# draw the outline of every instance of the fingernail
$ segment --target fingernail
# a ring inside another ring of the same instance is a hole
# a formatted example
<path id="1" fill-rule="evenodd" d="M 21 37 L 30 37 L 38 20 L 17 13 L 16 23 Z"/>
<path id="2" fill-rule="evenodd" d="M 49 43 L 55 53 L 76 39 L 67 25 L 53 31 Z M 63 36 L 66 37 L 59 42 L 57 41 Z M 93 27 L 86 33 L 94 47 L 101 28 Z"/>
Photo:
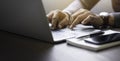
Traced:
<path id="1" fill-rule="evenodd" d="M 62 25 L 57 26 L 61 29 L 62 27 Z"/>
<path id="2" fill-rule="evenodd" d="M 69 30 L 74 30 L 73 27 L 68 27 L 71 29 Z"/>
<path id="3" fill-rule="evenodd" d="M 83 22 L 80 23 L 84 25 L 87 24 L 87 21 L 83 21 Z"/>
<path id="4" fill-rule="evenodd" d="M 72 29 L 74 27 L 72 25 L 68 28 Z"/>

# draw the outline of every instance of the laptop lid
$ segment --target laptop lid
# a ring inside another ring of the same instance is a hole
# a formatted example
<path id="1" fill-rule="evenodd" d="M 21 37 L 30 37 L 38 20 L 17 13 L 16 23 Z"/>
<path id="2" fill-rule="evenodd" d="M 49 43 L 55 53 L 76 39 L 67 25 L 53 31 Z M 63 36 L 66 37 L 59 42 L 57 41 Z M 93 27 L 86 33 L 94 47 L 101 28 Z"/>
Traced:
<path id="1" fill-rule="evenodd" d="M 48 22 L 46 18 L 46 15 L 43 7 L 42 2 L 41 0 L 9 0 L 5 1 L 7 0 L 2 0 L 0 3 L 1 10 L 0 11 L 0 29 L 3 30 L 11 32 L 22 35 L 31 37 L 45 41 L 49 42 L 53 42 L 53 40 L 50 29 L 49 30 Z"/>

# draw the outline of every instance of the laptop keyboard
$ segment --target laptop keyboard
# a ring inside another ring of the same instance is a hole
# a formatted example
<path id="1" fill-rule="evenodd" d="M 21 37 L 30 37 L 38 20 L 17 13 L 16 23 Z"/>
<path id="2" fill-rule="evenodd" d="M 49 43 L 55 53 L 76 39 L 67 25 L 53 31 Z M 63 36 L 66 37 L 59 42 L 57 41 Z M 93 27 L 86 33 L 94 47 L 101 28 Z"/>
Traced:
<path id="1" fill-rule="evenodd" d="M 52 35 L 54 40 L 57 41 L 63 40 L 74 37 L 76 36 L 74 34 L 73 31 L 69 30 L 71 29 L 66 28 L 64 29 L 63 29 L 56 31 L 52 31 Z"/>
<path id="2" fill-rule="evenodd" d="M 99 30 L 94 29 L 92 26 L 88 26 L 80 25 L 81 24 L 78 25 L 72 30 L 68 28 L 63 29 L 55 31 L 52 31 L 52 34 L 54 41 L 58 41 L 68 39 L 69 38 L 78 37 L 90 34 L 91 33 L 98 31 L 101 31 Z"/>

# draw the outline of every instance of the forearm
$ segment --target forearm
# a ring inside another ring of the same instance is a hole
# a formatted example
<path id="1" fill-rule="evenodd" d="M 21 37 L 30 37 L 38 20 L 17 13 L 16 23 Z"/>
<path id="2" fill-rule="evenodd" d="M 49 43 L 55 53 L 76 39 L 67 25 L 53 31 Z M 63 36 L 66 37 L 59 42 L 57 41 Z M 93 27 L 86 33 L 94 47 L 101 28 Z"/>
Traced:
<path id="1" fill-rule="evenodd" d="M 68 12 L 66 13 L 72 14 L 78 10 L 82 7 L 80 3 L 80 0 L 74 0 L 68 7 L 63 10 L 63 12 Z"/>
<path id="2" fill-rule="evenodd" d="M 81 8 L 85 9 L 90 10 L 96 5 L 99 0 L 74 0 L 68 7 L 63 10 L 64 12 L 68 12 L 66 13 L 72 14 Z"/>

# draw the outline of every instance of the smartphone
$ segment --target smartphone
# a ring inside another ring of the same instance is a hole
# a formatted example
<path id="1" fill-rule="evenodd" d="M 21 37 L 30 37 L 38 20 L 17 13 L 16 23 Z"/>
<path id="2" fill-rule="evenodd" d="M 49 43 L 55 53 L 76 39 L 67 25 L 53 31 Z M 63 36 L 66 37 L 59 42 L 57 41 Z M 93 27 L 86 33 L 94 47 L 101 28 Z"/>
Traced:
<path id="1" fill-rule="evenodd" d="M 108 43 L 118 41 L 120 41 L 120 33 L 111 33 L 113 34 L 101 35 L 89 38 L 84 40 L 87 44 L 88 43 L 99 45 Z"/>

